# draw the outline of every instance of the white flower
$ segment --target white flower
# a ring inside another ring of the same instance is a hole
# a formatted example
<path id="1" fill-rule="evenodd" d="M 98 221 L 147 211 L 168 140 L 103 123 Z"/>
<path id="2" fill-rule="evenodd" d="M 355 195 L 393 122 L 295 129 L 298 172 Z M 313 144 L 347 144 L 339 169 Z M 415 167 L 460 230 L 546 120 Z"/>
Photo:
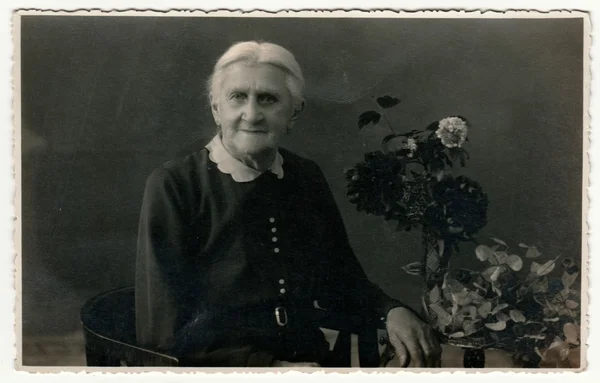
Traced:
<path id="1" fill-rule="evenodd" d="M 410 159 L 411 158 L 413 157 L 414 153 L 417 149 L 417 143 L 416 139 L 412 138 L 408 138 L 406 143 L 402 145 L 403 150 L 404 149 L 407 149 L 411 152 L 407 153 L 407 155 Z"/>
<path id="2" fill-rule="evenodd" d="M 437 137 L 441 139 L 442 144 L 450 148 L 461 147 L 467 137 L 468 129 L 466 121 L 458 117 L 448 117 L 439 121 L 439 127 L 436 133 Z"/>

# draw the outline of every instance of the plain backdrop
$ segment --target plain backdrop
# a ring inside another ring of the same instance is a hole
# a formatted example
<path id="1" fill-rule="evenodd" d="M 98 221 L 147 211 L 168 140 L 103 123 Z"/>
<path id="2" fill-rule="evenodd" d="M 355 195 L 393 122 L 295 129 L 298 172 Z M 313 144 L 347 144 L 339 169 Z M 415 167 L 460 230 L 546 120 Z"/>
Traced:
<path id="1" fill-rule="evenodd" d="M 422 252 L 418 233 L 396 232 L 394 225 L 356 211 L 345 196 L 344 170 L 362 159 L 365 152 L 379 149 L 379 141 L 388 131 L 382 126 L 357 129 L 358 114 L 376 107 L 372 97 L 392 94 L 403 101 L 387 115 L 397 130 L 423 128 L 431 122 L 456 113 L 471 120 L 468 167 L 455 170 L 480 182 L 490 198 L 489 222 L 479 237 L 500 237 L 514 247 L 520 242 L 539 246 L 545 257 L 581 255 L 581 201 L 583 120 L 583 22 L 575 19 L 506 20 L 392 19 L 322 19 L 66 17 L 29 17 L 22 18 L 22 222 L 23 226 L 22 288 L 23 334 L 28 335 L 58 335 L 78 329 L 80 305 L 97 293 L 133 283 L 137 222 L 145 179 L 154 167 L 204 145 L 215 131 L 203 88 L 215 59 L 233 42 L 257 38 L 281 44 L 295 53 L 307 80 L 307 105 L 298 125 L 282 146 L 320 163 L 340 207 L 353 246 L 369 277 L 391 295 L 418 307 L 421 279 L 402 273 L 401 266 L 420 259 Z M 463 246 L 460 263 L 478 262 L 469 246 Z"/>

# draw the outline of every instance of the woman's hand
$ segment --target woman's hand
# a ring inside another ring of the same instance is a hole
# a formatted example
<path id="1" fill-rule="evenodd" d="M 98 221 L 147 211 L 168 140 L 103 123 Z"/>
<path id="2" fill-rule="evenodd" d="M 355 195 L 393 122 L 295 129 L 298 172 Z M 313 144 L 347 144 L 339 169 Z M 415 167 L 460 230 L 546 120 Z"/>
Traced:
<path id="1" fill-rule="evenodd" d="M 421 320 L 411 310 L 401 307 L 396 307 L 389 311 L 387 317 L 387 328 L 389 340 L 395 350 L 396 355 L 402 367 L 422 367 L 441 367 L 441 347 L 432 328 Z"/>
<path id="2" fill-rule="evenodd" d="M 271 367 L 321 367 L 318 363 L 314 362 L 291 362 L 278 360 L 274 360 Z"/>

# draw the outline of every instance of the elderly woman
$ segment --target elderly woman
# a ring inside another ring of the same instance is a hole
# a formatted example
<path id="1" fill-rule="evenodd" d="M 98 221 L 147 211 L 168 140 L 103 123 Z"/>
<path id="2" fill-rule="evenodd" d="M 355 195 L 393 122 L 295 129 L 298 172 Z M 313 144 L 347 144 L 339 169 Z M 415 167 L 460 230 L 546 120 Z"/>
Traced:
<path id="1" fill-rule="evenodd" d="M 209 143 L 184 159 L 166 163 L 148 177 L 140 219 L 136 279 L 136 309 L 138 342 L 179 357 L 183 364 L 194 366 L 254 366 L 327 365 L 328 345 L 311 313 L 315 299 L 343 311 L 378 316 L 386 320 L 390 340 L 402 364 L 433 367 L 439 364 L 440 348 L 431 329 L 409 309 L 386 295 L 367 279 L 349 244 L 340 214 L 323 174 L 316 164 L 279 147 L 282 138 L 292 129 L 304 106 L 303 94 L 304 82 L 300 67 L 291 53 L 282 47 L 268 43 L 244 42 L 233 45 L 217 62 L 210 80 L 210 106 L 219 132 Z"/>

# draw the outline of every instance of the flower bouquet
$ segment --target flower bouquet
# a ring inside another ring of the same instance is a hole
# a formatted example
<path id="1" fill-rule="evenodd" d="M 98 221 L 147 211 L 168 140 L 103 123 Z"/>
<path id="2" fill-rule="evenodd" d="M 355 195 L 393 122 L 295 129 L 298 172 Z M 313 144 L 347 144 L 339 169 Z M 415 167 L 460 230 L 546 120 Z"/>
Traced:
<path id="1" fill-rule="evenodd" d="M 478 183 L 467 177 L 453 174 L 455 163 L 465 168 L 469 155 L 463 146 L 468 142 L 469 122 L 463 116 L 450 116 L 434 122 L 420 130 L 416 129 L 400 133 L 395 130 L 386 115 L 387 110 L 401 103 L 397 97 L 386 96 L 375 99 L 380 110 L 370 110 L 359 115 L 358 129 L 384 122 L 390 131 L 381 142 L 382 149 L 366 154 L 363 161 L 346 171 L 348 197 L 358 210 L 397 222 L 397 230 L 419 229 L 422 234 L 424 250 L 423 260 L 403 266 L 404 272 L 425 277 L 423 307 L 431 324 L 448 343 L 480 350 L 487 348 L 498 348 L 511 352 L 516 365 L 525 366 L 578 364 L 580 290 L 573 287 L 579 272 L 578 267 L 570 257 L 562 261 L 562 275 L 553 277 L 559 270 L 556 266 L 558 258 L 536 262 L 541 253 L 535 246 L 519 244 L 522 254 L 518 255 L 502 240 L 493 238 L 490 246 L 477 243 L 474 236 L 487 224 L 488 198 Z M 459 242 L 472 241 L 477 245 L 473 259 L 476 266 L 473 270 L 452 267 L 450 260 L 459 250 Z"/>
<path id="2" fill-rule="evenodd" d="M 375 99 L 380 111 L 369 110 L 361 114 L 358 121 L 359 128 L 384 121 L 391 132 L 382 139 L 382 150 L 367 153 L 363 161 L 346 171 L 348 199 L 361 211 L 396 221 L 398 230 L 421 229 L 423 236 L 424 260 L 407 266 L 405 270 L 411 273 L 425 276 L 428 291 L 441 284 L 453 251 L 458 251 L 458 242 L 471 241 L 473 237 L 487 222 L 488 198 L 478 183 L 462 175 L 455 177 L 451 171 L 457 161 L 463 168 L 470 154 L 462 147 L 468 140 L 469 122 L 462 116 L 451 116 L 432 123 L 422 130 L 415 129 L 402 133 L 396 132 L 384 112 L 399 104 L 400 100 L 395 97 L 385 96 Z"/>

